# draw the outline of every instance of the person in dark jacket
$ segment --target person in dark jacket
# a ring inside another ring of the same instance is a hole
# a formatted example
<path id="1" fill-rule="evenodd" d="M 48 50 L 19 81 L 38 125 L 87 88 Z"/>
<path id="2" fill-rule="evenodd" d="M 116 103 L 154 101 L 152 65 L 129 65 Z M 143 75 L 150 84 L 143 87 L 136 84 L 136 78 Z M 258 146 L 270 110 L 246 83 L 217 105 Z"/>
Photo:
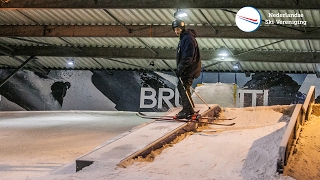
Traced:
<path id="1" fill-rule="evenodd" d="M 177 67 L 176 74 L 179 79 L 178 84 L 178 89 L 180 96 L 181 100 L 181 104 L 183 108 L 176 116 L 178 118 L 190 118 L 193 113 L 194 115 L 194 104 L 191 95 L 190 88 L 192 84 L 194 79 L 200 76 L 201 69 L 201 65 L 200 54 L 198 44 L 196 40 L 196 32 L 192 29 L 185 29 L 185 22 L 177 18 L 172 24 L 172 28 L 180 40 L 177 49 L 176 63 Z"/>

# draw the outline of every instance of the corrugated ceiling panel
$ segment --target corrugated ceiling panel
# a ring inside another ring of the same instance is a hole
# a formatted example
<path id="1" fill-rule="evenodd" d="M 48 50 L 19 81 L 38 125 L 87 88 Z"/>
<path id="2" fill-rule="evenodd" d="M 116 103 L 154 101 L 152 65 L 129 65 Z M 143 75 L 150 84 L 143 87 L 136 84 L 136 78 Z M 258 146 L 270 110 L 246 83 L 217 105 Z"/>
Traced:
<path id="1" fill-rule="evenodd" d="M 113 64 L 113 66 L 116 70 L 119 67 L 124 67 L 122 68 L 126 70 L 135 69 L 140 69 L 141 67 L 140 68 L 137 64 L 136 66 L 135 60 L 129 59 L 122 59 L 112 58 L 114 59 L 109 59 L 109 63 Z"/>
<path id="2" fill-rule="evenodd" d="M 291 63 L 278 63 L 276 63 L 280 65 L 278 66 L 282 67 L 280 68 L 284 70 L 282 71 L 291 72 L 292 72 L 288 65 Z"/>
<path id="3" fill-rule="evenodd" d="M 305 11 L 306 10 L 302 11 L 306 14 L 306 18 L 305 19 L 307 20 L 307 24 L 311 26 L 318 27 L 320 26 L 319 23 L 320 25 L 320 12 L 319 10 Z"/>
<path id="4" fill-rule="evenodd" d="M 170 66 L 170 71 L 172 69 L 176 69 L 176 61 L 174 60 L 163 60 L 159 61 L 156 62 L 162 62 L 158 64 L 162 66 L 160 67 L 169 68 L 168 65 Z"/>
<path id="5" fill-rule="evenodd" d="M 231 26 L 235 25 L 235 14 L 218 9 L 199 9 L 201 10 L 197 10 L 191 11 L 199 17 L 201 17 L 198 22 L 194 23 L 197 24 L 204 24 L 202 23 L 207 21 L 205 19 L 206 17 L 211 25 L 224 26 Z M 238 10 L 233 10 L 236 11 Z M 205 17 L 202 16 L 204 15 Z M 189 17 L 189 14 L 188 15 Z"/>
<path id="6" fill-rule="evenodd" d="M 256 64 L 258 63 L 252 62 L 243 62 L 242 65 L 243 63 L 242 67 L 244 67 L 244 65 L 248 64 L 248 66 L 245 66 L 249 68 L 246 69 L 247 71 L 260 72 L 260 70 Z"/>
<path id="7" fill-rule="evenodd" d="M 294 73 L 298 73 L 298 72 L 294 64 L 292 63 L 288 63 L 287 65 L 290 71 Z"/>
<path id="8" fill-rule="evenodd" d="M 309 41 L 311 46 L 312 51 L 320 52 L 320 40 L 311 41 L 313 40 Z"/>
<path id="9" fill-rule="evenodd" d="M 0 10 L 0 25 L 20 25 L 31 24 L 35 22 L 33 22 L 18 11 L 16 10 Z"/>
<path id="10" fill-rule="evenodd" d="M 238 39 L 198 38 L 199 47 L 202 49 L 218 49 L 222 47 L 238 50 L 248 50 L 253 49 L 267 51 L 276 51 L 278 50 L 310 52 L 320 51 L 320 44 L 319 40 L 285 40 L 280 42 L 276 42 L 279 40 L 257 39 Z M 62 38 L 54 37 L 56 38 L 46 37 L 25 37 L 17 39 L 0 37 L 0 41 L 5 45 L 26 46 L 49 45 L 66 46 L 70 45 L 78 47 L 112 47 L 135 48 L 145 48 L 145 45 L 136 38 L 107 38 L 85 37 L 66 37 Z M 139 38 L 150 47 L 161 48 L 176 48 L 178 42 L 178 38 Z"/>
<path id="11" fill-rule="evenodd" d="M 95 59 L 98 64 L 99 62 L 99 65 L 101 65 L 103 69 L 107 67 L 111 69 L 116 69 L 116 66 L 114 66 L 114 62 L 107 60 L 109 59 L 101 58 L 93 58 Z"/>
<path id="12" fill-rule="evenodd" d="M 22 10 L 10 10 L 0 11 L 1 16 L 0 18 L 0 25 L 6 24 L 7 25 L 34 25 L 38 24 L 45 25 L 99 25 L 118 24 L 116 21 L 101 9 L 24 9 Z M 8 17 L 12 19 L 7 20 L 1 17 Z"/>
<path id="13" fill-rule="evenodd" d="M 144 44 L 137 40 L 137 38 L 126 38 L 118 37 L 120 38 L 106 37 L 98 38 L 94 37 L 80 38 L 68 37 L 63 38 L 68 42 L 76 46 L 85 47 L 117 47 L 130 48 L 134 48 L 145 47 Z"/>
<path id="14" fill-rule="evenodd" d="M 258 67 L 259 72 L 265 72 L 271 69 L 269 67 L 268 69 L 265 65 L 265 63 L 258 63 L 254 64 Z"/>
<path id="15" fill-rule="evenodd" d="M 106 12 L 107 11 L 113 15 L 118 20 L 122 23 L 124 24 L 135 25 L 152 25 L 150 24 L 157 25 L 166 25 L 170 24 L 173 20 L 173 14 L 175 12 L 174 9 L 106 9 Z M 168 16 L 168 15 L 172 15 L 172 16 Z"/>
<path id="16" fill-rule="evenodd" d="M 269 69 L 271 69 L 269 65 L 263 62 L 262 63 L 258 63 L 255 65 L 259 66 L 259 70 L 262 72 L 266 72 L 271 70 Z"/>
<path id="17" fill-rule="evenodd" d="M 262 67 L 261 63 L 254 63 L 252 62 L 251 64 L 253 68 L 254 69 L 250 69 L 254 72 L 264 72 L 263 69 L 260 68 Z"/>
<path id="18" fill-rule="evenodd" d="M 200 49 L 218 49 L 222 47 L 226 47 L 225 46 L 222 40 L 217 38 L 210 39 L 208 38 L 197 38 L 198 44 Z"/>
<path id="19" fill-rule="evenodd" d="M 105 11 L 102 9 L 22 9 L 18 10 L 0 10 L 0 25 L 34 25 L 38 24 L 53 25 L 102 25 L 119 24 L 115 19 L 108 14 L 109 13 L 122 23 L 125 24 L 130 24 L 145 25 L 154 24 L 167 25 L 172 23 L 173 19 L 173 13 L 177 10 L 173 9 L 106 9 Z M 184 9 L 189 16 L 184 19 L 188 25 L 202 25 L 207 24 L 206 18 L 212 25 L 225 26 L 235 26 L 235 14 L 218 9 Z M 315 17 L 320 17 L 319 10 L 301 10 L 300 13 L 304 15 L 303 19 L 307 21 L 308 26 L 319 26 L 320 22 L 320 19 Z M 276 13 L 299 13 L 299 10 L 269 10 L 263 9 L 258 11 L 260 11 L 262 15 L 262 19 L 271 19 L 275 20 L 277 19 L 269 16 L 269 12 Z M 236 13 L 239 9 L 228 9 Z M 288 20 L 292 20 L 291 18 L 287 18 Z M 281 20 L 287 20 L 285 18 Z"/>
<path id="20" fill-rule="evenodd" d="M 4 37 L 0 37 L 0 41 L 4 44 L 6 45 L 19 46 L 36 46 L 49 45 L 66 46 L 69 45 L 60 38 L 56 37 L 43 37 L 39 38 L 35 37 L 26 37 L 16 38 Z"/>
<path id="21" fill-rule="evenodd" d="M 139 38 L 150 47 L 159 48 L 176 48 L 178 44 L 179 40 L 178 38 Z"/>
<path id="22" fill-rule="evenodd" d="M 276 63 L 271 63 L 269 64 L 270 68 L 271 69 L 272 69 L 277 72 L 279 72 L 279 68 L 277 67 Z"/>
<path id="23" fill-rule="evenodd" d="M 307 63 L 303 64 L 300 64 L 300 67 L 298 68 L 300 68 L 302 72 L 313 73 L 315 73 L 314 64 L 309 64 L 311 63 L 305 64 Z"/>
<path id="24" fill-rule="evenodd" d="M 42 57 L 37 57 L 37 63 L 41 65 L 43 68 L 52 69 L 122 69 L 126 70 L 139 69 L 162 70 L 170 71 L 170 69 L 162 60 L 158 59 L 154 60 L 142 59 L 126 59 L 114 58 L 110 59 L 100 58 L 79 58 L 51 57 L 44 57 L 40 56 Z M 300 73 L 315 73 L 316 68 L 314 63 L 306 63 L 302 64 L 296 63 L 277 63 L 255 62 L 240 62 L 241 70 L 245 71 L 256 72 L 272 71 L 277 72 Z M 3 68 L 9 68 L 7 67 L 15 68 L 19 67 L 27 58 L 23 57 L 15 57 L 21 59 L 21 63 L 11 57 L 4 56 L 0 56 L 0 67 Z M 234 71 L 233 66 L 236 63 L 228 61 L 229 62 L 221 62 L 211 66 L 205 69 L 205 71 L 211 71 L 232 72 Z M 164 60 L 172 69 L 176 68 L 175 60 Z M 202 61 L 203 66 L 211 65 L 215 62 L 209 61 Z M 75 64 L 73 67 L 67 64 L 69 59 L 74 59 Z M 33 64 L 32 61 L 25 67 L 29 67 Z M 154 66 L 150 65 L 151 60 L 154 62 Z"/>
<path id="25" fill-rule="evenodd" d="M 281 40 L 259 39 L 228 39 L 208 38 L 197 38 L 199 45 L 202 49 L 211 49 L 209 48 L 217 49 L 221 47 L 226 47 L 231 49 L 242 50 L 247 50 L 254 49 L 266 51 L 286 50 L 289 51 L 301 51 L 306 52 L 310 51 L 308 40 Z M 320 46 L 320 41 L 318 40 L 311 40 L 309 41 L 312 47 L 312 51 L 318 50 L 319 52 Z"/>
<path id="26" fill-rule="evenodd" d="M 71 59 L 72 58 L 58 57 L 52 57 L 40 56 L 42 57 L 37 57 L 38 59 L 37 61 L 44 67 L 49 69 L 62 68 L 67 68 L 69 67 L 68 64 L 67 65 L 69 59 Z"/>
<path id="27" fill-rule="evenodd" d="M 316 73 L 317 69 L 316 71 L 315 64 L 311 63 L 305 63 L 303 64 L 302 65 L 304 72 L 311 73 Z"/>
<path id="28" fill-rule="evenodd" d="M 101 66 L 102 66 L 102 69 L 127 69 L 125 70 L 134 69 L 144 69 L 144 68 L 149 66 L 149 60 L 145 59 L 126 59 L 112 58 L 106 59 L 108 58 L 95 58 L 96 62 Z"/>
<path id="29" fill-rule="evenodd" d="M 97 68 L 97 64 L 93 64 L 92 62 L 92 58 L 73 58 L 74 62 L 74 67 L 78 69 L 85 69 L 86 67 L 90 67 Z"/>
<path id="30" fill-rule="evenodd" d="M 20 10 L 0 10 L 0 25 L 34 25 L 38 24 L 55 25 L 99 25 L 118 24 L 117 19 L 122 23 L 129 24 L 147 25 L 151 24 L 170 25 L 173 19 L 174 9 L 92 9 L 40 9 L 34 10 L 22 9 Z M 320 52 L 320 40 L 286 40 L 276 43 L 274 43 L 280 40 L 256 39 L 235 39 L 205 38 L 198 38 L 199 45 L 201 49 L 217 49 L 223 47 L 240 50 L 248 50 L 260 47 L 259 50 L 270 51 L 302 51 L 306 52 L 315 51 Z M 78 47 L 83 47 L 87 46 L 98 47 L 145 48 L 144 44 L 136 38 L 76 38 L 72 37 L 64 38 L 29 38 L 21 37 L 22 40 L 1 37 L 0 42 L 5 45 L 29 46 L 44 45 L 52 45 L 65 46 L 72 45 Z M 218 9 L 184 9 L 189 15 L 185 20 L 188 25 L 202 25 L 207 24 L 206 17 L 212 25 L 225 26 L 235 26 L 234 12 L 232 13 Z M 135 59 L 115 59 L 111 60 L 99 59 L 96 62 L 89 58 L 77 58 L 76 68 L 101 68 L 100 62 L 104 68 L 117 69 L 131 69 L 133 64 L 136 68 L 149 66 L 150 60 L 142 59 L 138 61 Z M 314 72 L 314 64 L 295 64 L 277 63 L 273 64 L 250 62 L 241 62 L 241 64 L 248 71 L 260 71 L 264 70 L 273 71 L 278 71 L 283 70 L 293 72 Z M 320 14 L 319 10 L 280 10 L 271 10 L 261 9 L 262 19 L 270 19 L 268 12 L 279 13 L 302 13 L 309 26 L 320 26 Z M 176 48 L 178 38 L 139 38 L 150 47 L 161 48 Z M 47 68 L 62 68 L 66 67 L 67 58 L 51 57 L 38 57 L 42 65 Z M 18 61 L 8 57 L 0 56 L 0 63 L 6 65 L 15 67 L 20 65 Z M 220 64 L 221 70 L 228 71 L 232 70 L 232 62 L 224 62 Z M 160 61 L 155 61 L 155 67 L 150 68 L 167 69 L 166 65 Z M 209 66 L 208 70 L 217 70 L 217 65 Z M 237 13 L 238 9 L 229 9 L 229 10 Z M 169 61 L 174 68 L 175 61 Z M 211 62 L 204 62 L 209 64 Z"/>
<path id="31" fill-rule="evenodd" d="M 15 58 L 7 56 L 0 56 L 0 66 L 3 67 L 16 67 L 20 66 L 23 61 L 24 60 L 26 59 L 18 57 Z M 21 59 L 21 62 L 16 59 L 17 58 Z"/>
<path id="32" fill-rule="evenodd" d="M 107 59 L 103 58 L 94 58 L 97 63 L 99 63 L 102 67 L 103 68 L 109 67 L 107 66 L 110 65 L 110 63 Z M 110 69 L 112 69 L 111 67 Z"/>
<path id="33" fill-rule="evenodd" d="M 251 71 L 256 72 L 265 72 L 264 68 L 262 63 L 260 63 L 252 62 L 251 64 L 253 68 Z"/>
<path id="34" fill-rule="evenodd" d="M 303 71 L 309 73 L 315 73 L 316 72 L 315 69 L 315 64 L 307 63 L 309 64 L 304 63 L 306 64 L 301 64 L 300 67 L 302 70 Z"/>
<path id="35" fill-rule="evenodd" d="M 65 37 L 61 38 L 57 37 L 23 37 L 18 39 L 14 38 L 0 37 L 1 42 L 2 42 L 7 45 L 24 46 L 36 46 L 40 44 L 41 45 L 50 45 L 65 46 L 72 45 L 78 47 L 115 47 L 134 48 L 145 47 L 144 44 L 137 40 L 137 38 L 111 38 L 113 37 L 108 38 L 86 37 Z"/>

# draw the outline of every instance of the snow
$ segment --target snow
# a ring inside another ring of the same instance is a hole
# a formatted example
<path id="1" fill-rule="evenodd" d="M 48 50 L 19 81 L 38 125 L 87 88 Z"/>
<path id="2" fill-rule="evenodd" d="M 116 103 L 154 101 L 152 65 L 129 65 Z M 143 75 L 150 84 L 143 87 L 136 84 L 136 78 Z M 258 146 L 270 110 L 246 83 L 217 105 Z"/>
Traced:
<path id="1" fill-rule="evenodd" d="M 236 99 L 237 85 L 233 84 L 217 83 L 204 83 L 199 86 L 195 88 L 195 93 L 192 94 L 192 98 L 195 104 L 203 104 L 203 100 L 208 104 L 219 104 L 220 107 L 236 107 Z M 196 93 L 202 98 L 202 99 L 199 98 L 196 94 Z M 204 99 L 201 97 L 205 97 L 205 99 Z"/>
<path id="2" fill-rule="evenodd" d="M 1 180 L 12 179 L 29 179 L 39 176 L 43 176 L 67 164 L 74 162 L 76 158 L 91 151 L 96 147 L 104 143 L 105 141 L 118 136 L 118 135 L 129 131 L 134 127 L 139 126 L 148 120 L 137 117 L 134 113 L 95 111 L 62 111 L 38 112 L 23 111 L 19 112 L 0 112 L 0 174 Z M 75 171 L 75 166 L 69 170 Z"/>
<path id="3" fill-rule="evenodd" d="M 109 166 L 107 162 L 98 161 L 76 173 L 75 160 L 79 157 L 91 151 L 102 144 L 126 133 L 130 133 L 131 129 L 144 125 L 149 120 L 137 117 L 133 112 L 78 111 L 34 112 L 19 112 L 1 113 L 0 122 L 0 150 L 1 154 L 0 165 L 0 178 L 5 180 L 18 179 L 31 179 L 35 180 L 50 179 L 60 180 L 73 179 L 81 180 L 88 179 L 188 179 L 236 179 L 290 179 L 290 177 L 279 176 L 276 172 L 276 163 L 278 155 L 278 147 L 290 116 L 291 106 L 270 106 L 272 107 L 223 108 L 222 117 L 237 117 L 233 121 L 237 125 L 230 127 L 225 127 L 213 125 L 202 127 L 196 131 L 181 136 L 173 143 L 166 146 L 160 150 L 154 151 L 148 159 L 138 158 L 125 168 Z"/>

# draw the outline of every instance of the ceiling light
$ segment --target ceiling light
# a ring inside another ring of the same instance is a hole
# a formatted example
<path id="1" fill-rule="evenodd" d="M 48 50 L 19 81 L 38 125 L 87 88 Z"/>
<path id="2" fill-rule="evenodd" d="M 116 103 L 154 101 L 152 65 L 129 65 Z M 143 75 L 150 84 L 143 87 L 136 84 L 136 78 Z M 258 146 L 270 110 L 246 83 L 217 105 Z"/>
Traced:
<path id="1" fill-rule="evenodd" d="M 233 66 L 234 70 L 238 70 L 240 68 L 240 64 L 239 63 L 235 63 Z"/>
<path id="2" fill-rule="evenodd" d="M 74 66 L 74 60 L 72 59 L 68 61 L 68 65 L 72 66 L 73 64 Z"/>
<path id="3" fill-rule="evenodd" d="M 222 59 L 220 60 L 224 60 L 226 56 L 227 58 L 229 56 L 229 52 L 224 48 L 220 48 L 217 52 L 218 54 L 217 55 Z"/>
<path id="4" fill-rule="evenodd" d="M 229 56 L 230 53 L 228 49 L 224 47 L 222 47 L 216 50 L 216 51 L 218 54 L 218 56 L 226 57 Z"/>
<path id="5" fill-rule="evenodd" d="M 176 19 L 188 16 L 187 13 L 179 9 L 177 9 L 177 10 L 174 14 L 174 16 Z"/>
<path id="6" fill-rule="evenodd" d="M 226 53 L 219 53 L 218 55 L 223 57 L 227 57 L 229 55 Z"/>

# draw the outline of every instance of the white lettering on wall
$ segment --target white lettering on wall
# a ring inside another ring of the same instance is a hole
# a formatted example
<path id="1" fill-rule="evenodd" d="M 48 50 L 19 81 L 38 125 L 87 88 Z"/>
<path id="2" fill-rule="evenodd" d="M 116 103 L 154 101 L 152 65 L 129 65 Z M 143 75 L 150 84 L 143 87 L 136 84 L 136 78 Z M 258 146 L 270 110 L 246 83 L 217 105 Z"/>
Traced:
<path id="1" fill-rule="evenodd" d="M 157 102 L 155 97 L 156 95 L 156 91 L 154 89 L 150 88 L 141 88 L 140 101 L 140 108 L 153 108 L 156 104 Z M 152 101 L 152 103 L 150 104 L 145 104 L 145 100 L 147 100 L 148 99 Z M 151 95 L 149 96 L 146 95 L 146 92 L 151 92 Z"/>
<path id="2" fill-rule="evenodd" d="M 174 106 L 170 101 L 171 99 L 175 97 L 175 104 L 176 106 L 180 106 L 179 101 L 179 94 L 177 89 L 175 89 L 175 93 L 172 89 L 168 88 L 159 88 L 158 93 L 158 99 L 156 99 L 156 90 L 152 88 L 141 88 L 140 101 L 140 108 L 154 108 L 157 104 L 157 108 L 162 110 L 163 104 L 164 101 L 168 106 L 170 108 L 174 107 Z M 151 104 L 146 104 L 146 100 L 150 100 L 151 102 Z"/>
<path id="3" fill-rule="evenodd" d="M 174 96 L 174 93 L 172 89 L 166 88 L 160 88 L 159 91 L 158 104 L 158 108 L 161 109 L 162 107 L 162 100 L 170 107 L 168 108 L 172 108 L 173 106 L 170 101 L 170 98 L 171 100 Z M 166 92 L 170 94 L 168 96 L 164 96 L 165 91 Z"/>

